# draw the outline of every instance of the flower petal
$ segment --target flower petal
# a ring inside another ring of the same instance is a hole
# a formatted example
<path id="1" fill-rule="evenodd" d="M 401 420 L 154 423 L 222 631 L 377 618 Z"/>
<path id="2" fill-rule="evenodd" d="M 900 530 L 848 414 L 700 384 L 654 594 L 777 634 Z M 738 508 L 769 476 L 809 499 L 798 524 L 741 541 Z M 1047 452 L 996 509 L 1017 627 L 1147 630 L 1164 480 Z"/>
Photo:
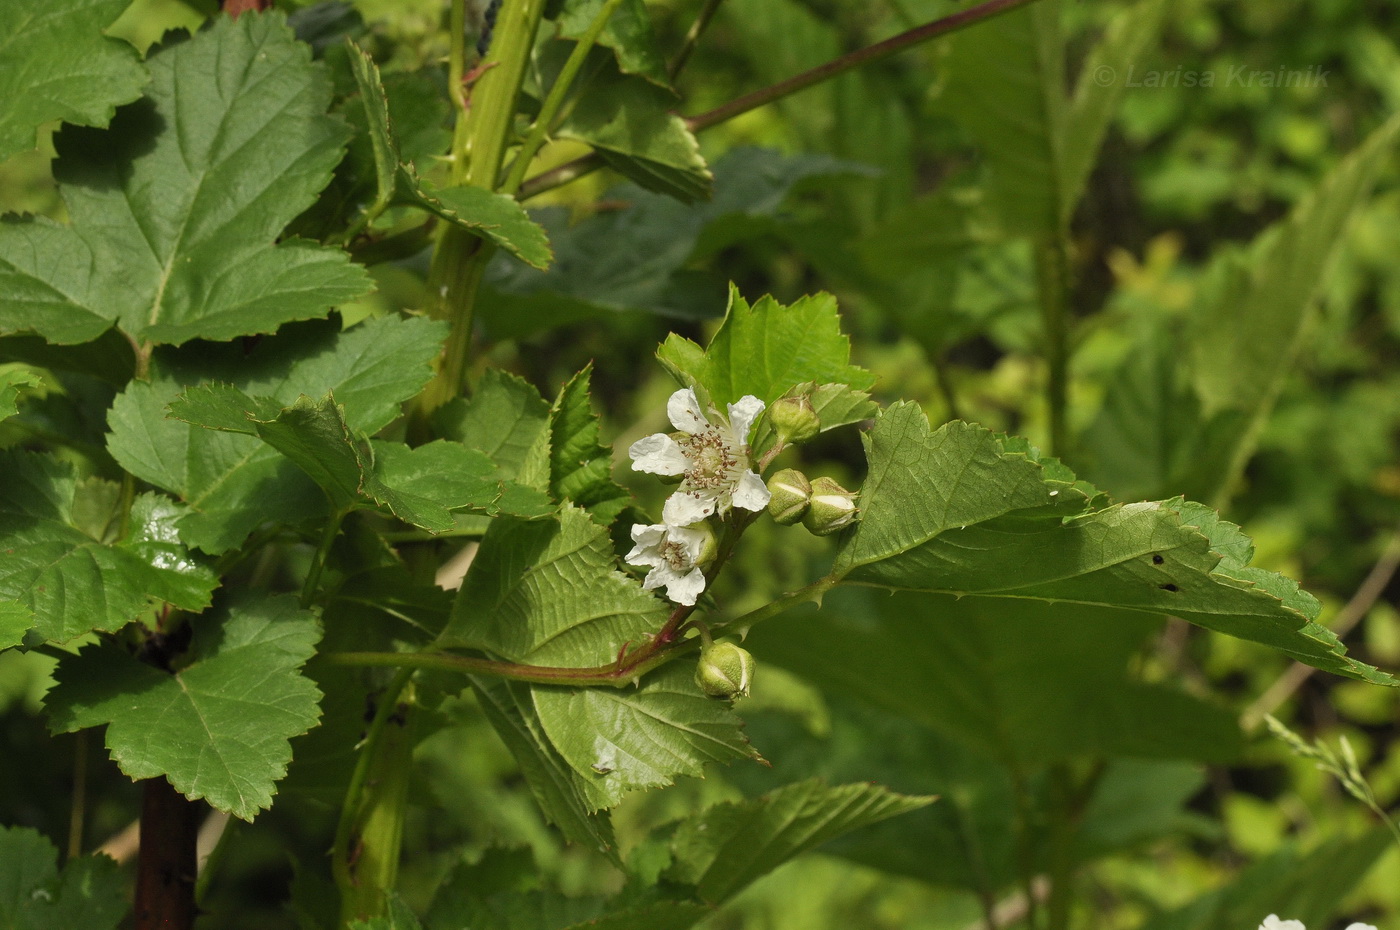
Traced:
<path id="1" fill-rule="evenodd" d="M 659 551 L 659 547 L 664 540 L 667 528 L 665 525 L 653 525 L 635 524 L 630 532 L 635 546 L 625 557 L 626 564 L 646 566 L 655 568 L 665 563 Z"/>
<path id="2" fill-rule="evenodd" d="M 672 578 L 667 584 L 667 595 L 669 599 L 679 604 L 687 606 L 693 606 L 704 588 L 706 583 L 703 571 L 698 568 L 694 568 L 683 577 L 672 573 Z"/>
<path id="3" fill-rule="evenodd" d="M 693 528 L 689 526 L 670 526 L 669 531 L 669 537 L 683 546 L 687 559 L 693 564 L 699 560 L 705 549 L 707 542 L 713 537 L 711 532 L 706 528 Z"/>
<path id="4" fill-rule="evenodd" d="M 674 392 L 668 400 L 667 410 L 669 419 L 675 428 L 683 432 L 694 433 L 702 431 L 710 425 L 701 408 L 697 397 L 693 389 L 687 388 Z"/>
<path id="5" fill-rule="evenodd" d="M 693 490 L 675 492 L 667 500 L 663 508 L 663 522 L 672 527 L 684 527 L 709 517 L 716 511 L 717 497 Z"/>
<path id="6" fill-rule="evenodd" d="M 749 433 L 755 420 L 760 416 L 765 408 L 765 403 L 753 395 L 746 395 L 737 402 L 728 405 L 730 423 L 735 440 L 742 445 L 747 445 Z"/>
<path id="7" fill-rule="evenodd" d="M 633 470 L 668 476 L 683 474 L 689 466 L 689 462 L 680 446 L 669 436 L 658 433 L 643 438 L 633 443 L 629 450 L 629 456 L 633 461 Z"/>
<path id="8" fill-rule="evenodd" d="M 760 477 L 750 469 L 742 475 L 733 490 L 732 500 L 735 506 L 754 512 L 760 511 L 767 507 L 771 494 Z"/>

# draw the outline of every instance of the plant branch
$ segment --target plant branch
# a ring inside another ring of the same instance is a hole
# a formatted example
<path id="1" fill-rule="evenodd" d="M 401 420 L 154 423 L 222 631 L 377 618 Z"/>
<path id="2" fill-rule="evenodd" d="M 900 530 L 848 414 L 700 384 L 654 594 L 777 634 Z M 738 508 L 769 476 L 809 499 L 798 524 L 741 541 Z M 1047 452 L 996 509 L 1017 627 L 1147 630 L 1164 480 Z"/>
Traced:
<path id="1" fill-rule="evenodd" d="M 680 47 L 668 68 L 668 79 L 674 82 L 685 66 L 698 43 L 699 38 L 704 33 L 723 0 L 705 0 L 695 20 L 685 36 Z"/>
<path id="2" fill-rule="evenodd" d="M 322 536 L 306 577 L 300 599 L 301 607 L 306 608 L 312 604 L 317 593 L 325 565 L 342 523 L 348 511 L 343 509 L 331 515 L 323 529 Z"/>
<path id="3" fill-rule="evenodd" d="M 699 132 L 857 68 L 883 59 L 918 44 L 959 30 L 1037 1 L 1033 0 L 990 0 L 977 6 L 925 24 L 880 42 L 841 56 L 793 77 L 747 94 L 707 112 L 687 119 L 687 127 L 693 132 Z M 595 152 L 530 178 L 519 188 L 518 197 L 523 200 L 563 185 L 602 167 L 602 160 Z"/>
<path id="4" fill-rule="evenodd" d="M 527 137 L 521 146 L 514 163 L 500 189 L 502 193 L 514 195 L 523 181 L 530 164 L 546 140 L 551 127 L 587 57 L 613 13 L 621 5 L 621 0 L 606 0 L 584 34 L 576 43 L 541 105 L 538 115 Z"/>

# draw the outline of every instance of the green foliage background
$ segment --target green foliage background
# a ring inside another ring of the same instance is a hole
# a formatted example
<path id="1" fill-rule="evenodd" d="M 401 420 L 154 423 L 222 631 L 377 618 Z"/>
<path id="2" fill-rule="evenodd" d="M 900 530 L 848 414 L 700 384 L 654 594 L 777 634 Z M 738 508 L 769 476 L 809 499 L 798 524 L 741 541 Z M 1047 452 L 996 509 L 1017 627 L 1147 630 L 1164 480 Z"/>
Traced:
<path id="1" fill-rule="evenodd" d="M 267 268 L 267 293 L 247 274 L 248 307 L 277 290 L 276 252 L 339 294 L 345 333 L 309 319 L 325 309 L 281 298 L 265 325 L 327 352 L 324 370 L 283 379 L 275 352 L 217 352 L 120 393 L 101 370 L 124 346 L 98 343 L 87 371 L 4 366 L 3 475 L 29 475 L 18 451 L 51 434 L 88 446 L 190 506 L 159 517 L 214 554 L 233 548 L 264 519 L 321 501 L 310 479 L 288 500 L 259 498 L 257 479 L 287 465 L 286 406 L 333 391 L 334 401 L 292 407 L 341 470 L 316 479 L 336 499 L 431 529 L 461 513 L 507 515 L 492 532 L 530 534 L 545 492 L 605 475 L 604 452 L 661 429 L 671 372 L 705 381 L 694 353 L 714 335 L 730 282 L 752 302 L 832 292 L 875 399 L 916 403 L 933 427 L 955 417 L 1030 439 L 1120 502 L 1188 495 L 1253 536 L 1253 567 L 1295 577 L 1320 603 L 1319 623 L 1356 622 L 1344 642 L 1359 663 L 1400 667 L 1399 584 L 1365 595 L 1368 574 L 1400 561 L 1400 189 L 1393 155 L 1400 90 L 1395 14 L 1355 0 L 1159 0 L 1041 4 L 825 83 L 702 133 L 698 152 L 662 125 L 660 151 L 630 152 L 599 113 L 576 109 L 545 158 L 561 163 L 591 141 L 615 168 L 528 201 L 554 258 L 508 206 L 451 200 L 434 156 L 447 148 L 443 3 L 360 0 L 340 6 L 282 3 L 330 67 L 325 96 L 350 128 L 350 163 L 382 169 L 366 68 L 338 42 L 347 31 L 378 61 L 401 157 L 418 175 L 342 169 L 326 195 L 288 185 L 252 230 L 208 226 L 210 249 L 222 233 L 267 240 L 231 266 Z M 718 837 L 759 817 L 748 799 L 776 790 L 805 829 L 803 803 L 902 805 L 878 792 L 828 799 L 812 777 L 940 798 L 797 857 L 701 920 L 705 929 L 962 928 L 1017 891 L 1027 864 L 1074 884 L 1073 926 L 1170 928 L 1251 927 L 1271 911 L 1322 927 L 1347 917 L 1387 927 L 1400 919 L 1400 849 L 1338 782 L 1258 727 L 1257 703 L 1293 664 L 1263 645 L 1108 607 L 846 590 L 755 628 L 747 644 L 761 662 L 743 733 L 770 766 L 739 759 L 655 791 L 622 793 L 673 776 L 621 771 L 604 788 L 632 881 L 694 883 L 704 903 L 742 887 Z M 425 926 L 568 927 L 597 913 L 589 897 L 632 891 L 607 856 L 549 826 L 500 731 L 528 698 L 522 685 L 479 679 L 464 696 L 428 675 L 408 791 L 399 892 Z M 424 252 L 372 265 L 373 294 L 355 267 L 278 234 L 323 238 L 370 200 L 388 208 L 369 228 L 388 235 L 430 212 L 463 228 L 486 223 L 524 263 L 499 254 L 487 273 L 476 403 L 443 408 L 443 435 L 470 442 L 474 423 L 512 418 L 517 430 L 495 447 L 417 463 L 366 454 L 345 437 L 385 427 L 436 349 L 437 325 L 393 315 L 426 304 Z M 234 825 L 203 904 L 202 928 L 326 926 L 335 917 L 319 862 L 333 832 L 356 727 L 354 711 L 295 741 L 277 795 L 239 792 L 248 747 L 231 750 L 222 806 L 257 822 Z M 93 850 L 137 816 L 140 794 L 85 727 L 117 718 L 82 700 L 90 644 L 56 686 L 49 656 L 0 652 L 0 731 L 10 764 L 0 767 L 0 824 L 34 829 L 64 848 L 76 782 L 87 797 L 79 847 Z M 961 7 L 942 0 L 726 0 L 676 87 L 689 115 Z M 1400 804 L 1400 691 L 1318 673 L 1273 711 L 1294 729 L 1332 744 L 1346 737 L 1381 808 Z M 734 617 L 821 576 L 834 558 L 829 544 L 759 524 L 713 595 Z M 61 201 L 49 158 L 87 130 L 48 124 L 36 151 L 0 121 L 0 209 L 65 223 L 113 204 Z M 124 263 L 129 300 L 119 325 L 165 343 L 232 334 L 197 326 Z M 265 672 L 303 718 L 314 629 L 291 604 L 263 600 L 240 623 L 282 611 L 288 644 Z M 172 27 L 197 28 L 212 9 L 168 0 L 90 6 L 141 51 Z M 653 95 L 659 61 L 627 57 L 627 37 L 589 59 L 599 99 Z M 47 865 L 38 836 L 15 831 L 0 852 L 0 875 L 36 861 L 25 881 L 115 883 L 107 864 Z M 802 467 L 860 485 L 867 463 L 853 430 L 838 430 L 801 450 Z M 145 691 L 173 713 L 200 713 L 200 688 L 238 648 L 198 642 L 181 687 Z M 529 475 L 529 445 L 546 423 L 567 425 L 590 475 Z M 1066 422 L 1051 422 L 1044 299 L 1061 287 Z M 450 640 L 523 660 L 535 651 L 459 610 L 446 622 Z M 647 2 L 658 49 L 676 48 L 697 4 Z M 612 542 L 577 510 L 548 544 L 606 555 Z M 688 926 L 703 905 L 638 902 L 627 926 Z M 219 449 L 228 471 L 211 477 L 180 471 L 180 441 Z M 116 629 L 167 579 L 155 577 L 89 628 Z M 661 492 L 617 464 L 612 471 L 644 512 L 659 513 Z M 724 801 L 676 834 L 680 857 L 664 863 L 654 829 Z M 330 705 L 362 698 L 330 667 L 309 671 Z M 551 39 L 525 85 L 536 100 L 564 57 Z M 113 725 L 105 736 L 115 757 L 142 769 L 141 740 Z M 750 754 L 726 717 L 709 757 Z M 163 599 L 197 610 L 210 592 L 186 579 Z M 20 117 L 101 126 L 111 114 L 89 110 Z M 834 557 L 845 572 L 877 541 L 856 535 Z M 115 103 L 160 90 L 159 78 L 111 87 Z M 19 641 L 30 619 L 0 614 L 0 647 Z M 257 751 L 281 766 L 296 720 Z M 327 122 L 302 155 L 322 158 L 340 131 Z M 414 363 L 385 376 L 370 355 L 385 348 Z M 604 497 L 576 503 L 611 520 L 628 503 Z M 443 612 L 442 604 L 402 604 L 405 625 Z M 340 628 L 321 648 L 388 648 L 359 641 Z M 628 713 L 668 686 L 670 670 L 629 700 Z M 22 337 L 6 337 L 0 357 L 34 359 Z M 587 766 L 591 745 L 540 764 Z M 1308 75 L 1290 87 L 1262 86 L 1279 69 Z M 560 402 L 534 409 L 520 379 Z M 213 373 L 228 391 L 181 393 Z M 471 584 L 507 588 L 507 566 Z M 596 705 L 612 691 L 553 698 Z M 34 484 L 63 488 L 73 475 L 43 475 Z M 610 706 L 558 711 L 606 717 Z M 585 822 L 564 833 L 598 840 Z M 874 580 L 895 585 L 902 562 Z"/>

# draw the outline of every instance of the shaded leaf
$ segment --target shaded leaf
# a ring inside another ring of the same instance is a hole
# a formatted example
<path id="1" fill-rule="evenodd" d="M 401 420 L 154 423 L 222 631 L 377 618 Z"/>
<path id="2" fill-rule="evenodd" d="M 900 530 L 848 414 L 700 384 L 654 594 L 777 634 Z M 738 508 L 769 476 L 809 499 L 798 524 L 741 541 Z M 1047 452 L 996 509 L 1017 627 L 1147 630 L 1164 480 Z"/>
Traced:
<path id="1" fill-rule="evenodd" d="M 9 0 L 0 6 L 0 34 L 6 38 L 0 49 L 0 98 L 7 102 L 0 114 L 0 161 L 34 145 L 37 126 L 56 120 L 88 126 L 104 126 L 111 118 L 116 106 L 136 99 L 148 77 L 134 48 L 102 33 L 126 8 L 129 0 Z"/>
<path id="2" fill-rule="evenodd" d="M 10 930 L 113 930 L 129 909 L 125 878 L 116 862 L 104 855 L 73 858 L 66 862 L 61 872 L 57 865 L 58 851 L 42 834 L 28 827 L 0 828 L 0 926 Z"/>
<path id="3" fill-rule="evenodd" d="M 312 656 L 320 634 L 318 621 L 288 596 L 264 598 L 242 595 L 214 613 L 192 619 L 194 631 L 187 662 L 171 674 L 141 662 L 114 645 L 88 647 L 58 665 L 57 684 L 46 699 L 54 733 L 108 724 L 106 744 L 123 772 L 133 779 L 166 776 L 179 792 L 249 821 L 272 802 L 276 782 L 284 775 L 291 756 L 289 740 L 316 725 L 320 691 L 297 670 Z"/>
<path id="4" fill-rule="evenodd" d="M 440 435 L 483 452 L 497 465 L 503 476 L 533 487 L 545 488 L 549 485 L 548 461 L 550 405 L 535 388 L 520 378 L 498 368 L 487 369 L 471 398 L 457 398 L 440 408 L 433 418 Z"/>
<path id="5" fill-rule="evenodd" d="M 43 379 L 35 372 L 17 369 L 0 372 L 0 419 L 8 418 L 18 413 L 18 399 L 26 387 L 32 388 L 43 385 Z"/>
<path id="6" fill-rule="evenodd" d="M 758 757 L 742 733 L 742 723 L 727 703 L 707 697 L 693 681 L 693 668 L 683 662 L 674 662 L 645 677 L 637 689 L 532 687 L 532 694 L 541 724 L 558 752 L 578 774 L 591 781 L 590 804 L 611 808 L 631 790 L 672 784 L 676 775 L 701 776 L 705 763 Z"/>
<path id="7" fill-rule="evenodd" d="M 70 465 L 46 455 L 10 450 L 0 454 L 0 549 L 7 553 L 0 561 L 0 599 L 15 600 L 33 613 L 35 631 L 50 640 L 65 641 L 92 630 L 114 631 L 165 602 L 192 612 L 207 607 L 218 578 L 208 565 L 187 551 L 175 537 L 173 524 L 184 512 L 183 507 L 154 493 L 139 496 L 132 505 L 127 536 L 116 543 L 98 539 L 78 527 L 74 501 L 78 488 Z M 111 509 L 102 523 L 113 522 Z"/>
<path id="8" fill-rule="evenodd" d="M 613 51 L 619 70 L 625 74 L 639 75 L 660 86 L 670 88 L 665 61 L 656 43 L 644 0 L 625 0 L 612 13 L 599 36 L 597 43 Z M 584 35 L 607 0 L 566 0 L 558 16 L 559 33 L 563 38 L 578 39 Z"/>
<path id="9" fill-rule="evenodd" d="M 284 226 L 311 203 L 340 158 L 347 133 L 341 122 L 325 115 L 332 89 L 319 64 L 311 63 L 309 49 L 295 41 L 279 13 L 233 20 L 221 18 L 189 40 L 168 45 L 148 58 L 152 84 L 142 103 L 121 110 L 107 131 L 67 128 L 54 139 L 60 156 L 54 167 L 71 220 L 70 227 L 43 221 L 5 224 L 0 235 L 0 330 L 32 330 L 56 342 L 85 342 L 113 323 L 140 341 L 180 344 L 194 338 L 221 339 L 272 331 L 287 321 L 324 316 L 332 305 L 363 295 L 370 287 L 369 276 L 342 252 L 297 239 L 273 245 Z"/>
<path id="10" fill-rule="evenodd" d="M 694 885 L 700 899 L 718 904 L 789 859 L 857 828 L 929 805 L 934 798 L 898 795 L 877 785 L 857 784 L 829 787 L 817 779 L 791 784 L 763 797 L 742 802 L 716 805 L 682 822 L 672 841 L 674 862 L 665 874 L 669 879 Z"/>

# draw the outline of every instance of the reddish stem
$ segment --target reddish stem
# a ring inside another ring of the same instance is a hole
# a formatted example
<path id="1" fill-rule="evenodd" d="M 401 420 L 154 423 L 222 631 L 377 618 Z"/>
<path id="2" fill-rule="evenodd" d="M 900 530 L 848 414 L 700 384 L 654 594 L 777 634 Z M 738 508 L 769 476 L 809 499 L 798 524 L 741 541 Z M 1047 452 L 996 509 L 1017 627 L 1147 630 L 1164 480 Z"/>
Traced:
<path id="1" fill-rule="evenodd" d="M 222 8 L 231 18 L 235 19 L 244 12 L 259 12 L 269 9 L 273 6 L 273 0 L 223 0 Z"/>
<path id="2" fill-rule="evenodd" d="M 192 930 L 196 914 L 195 891 L 197 866 L 196 843 L 199 825 L 199 805 L 187 799 L 174 789 L 164 777 L 144 780 L 137 881 L 134 906 L 135 930 Z"/>

